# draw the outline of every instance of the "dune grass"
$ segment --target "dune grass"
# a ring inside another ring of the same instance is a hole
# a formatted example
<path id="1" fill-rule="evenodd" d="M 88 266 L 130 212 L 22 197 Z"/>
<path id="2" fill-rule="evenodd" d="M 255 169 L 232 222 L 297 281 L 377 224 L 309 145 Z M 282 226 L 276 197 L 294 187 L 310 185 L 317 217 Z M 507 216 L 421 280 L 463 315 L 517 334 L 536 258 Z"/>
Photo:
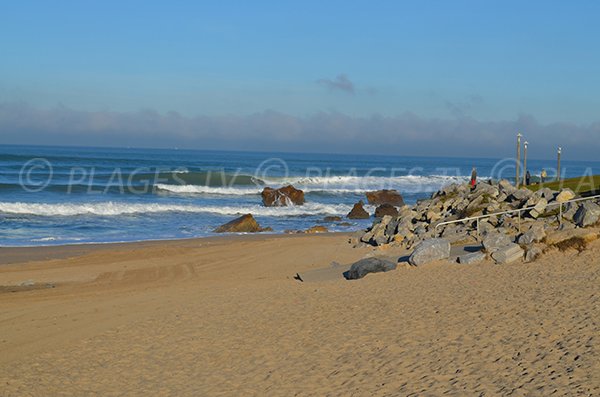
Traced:
<path id="1" fill-rule="evenodd" d="M 536 191 L 542 188 L 546 187 L 552 190 L 558 191 L 565 188 L 568 188 L 572 190 L 577 194 L 583 196 L 587 196 L 596 194 L 600 194 L 600 175 L 589 175 L 575 178 L 565 179 L 559 181 L 555 181 L 533 184 L 526 187 L 533 191 Z"/>

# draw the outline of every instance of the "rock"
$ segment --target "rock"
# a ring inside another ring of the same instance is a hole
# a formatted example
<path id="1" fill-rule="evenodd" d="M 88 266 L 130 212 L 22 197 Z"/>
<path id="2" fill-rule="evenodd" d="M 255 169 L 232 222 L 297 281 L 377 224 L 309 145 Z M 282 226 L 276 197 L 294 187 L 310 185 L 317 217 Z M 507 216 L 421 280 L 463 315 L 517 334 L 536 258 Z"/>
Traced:
<path id="1" fill-rule="evenodd" d="M 570 189 L 566 188 L 561 190 L 559 194 L 556 196 L 555 201 L 559 203 L 563 203 L 570 200 L 574 199 L 576 196 L 574 192 Z"/>
<path id="2" fill-rule="evenodd" d="M 396 216 L 397 217 L 393 217 L 387 225 L 386 227 L 385 234 L 388 236 L 392 236 L 395 234 L 401 219 L 400 217 Z"/>
<path id="3" fill-rule="evenodd" d="M 577 212 L 579 208 L 579 206 L 576 202 L 573 202 L 565 204 L 563 206 L 562 218 L 567 220 L 570 222 L 574 222 L 574 217 Z"/>
<path id="4" fill-rule="evenodd" d="M 462 255 L 457 258 L 459 264 L 475 264 L 481 262 L 486 259 L 486 254 L 480 251 L 476 252 L 474 252 Z"/>
<path id="5" fill-rule="evenodd" d="M 395 207 L 390 204 L 383 204 L 379 206 L 378 206 L 375 211 L 375 217 L 377 218 L 381 218 L 385 215 L 389 215 L 390 216 L 395 217 L 398 215 L 398 211 Z"/>
<path id="6" fill-rule="evenodd" d="M 289 185 L 278 189 L 274 189 L 269 187 L 264 188 L 261 194 L 263 203 L 266 207 L 279 206 L 301 205 L 305 203 L 304 192 L 301 190 L 295 188 L 291 185 Z"/>
<path id="7" fill-rule="evenodd" d="M 600 206 L 590 201 L 584 201 L 579 208 L 575 214 L 573 219 L 577 226 L 581 227 L 585 227 L 593 225 L 597 223 L 600 218 Z"/>
<path id="8" fill-rule="evenodd" d="M 369 204 L 374 205 L 390 204 L 391 205 L 400 207 L 404 205 L 404 200 L 400 193 L 396 190 L 390 190 L 384 189 L 376 191 L 366 192 L 366 196 Z"/>
<path id="9" fill-rule="evenodd" d="M 545 232 L 543 224 L 536 223 L 525 233 L 518 239 L 518 243 L 523 246 L 531 245 L 533 243 L 542 241 L 546 236 L 546 232 Z"/>
<path id="10" fill-rule="evenodd" d="M 325 222 L 341 222 L 342 220 L 342 218 L 338 216 L 327 216 L 322 220 Z"/>
<path id="11" fill-rule="evenodd" d="M 529 199 L 532 195 L 533 193 L 528 189 L 523 188 L 519 189 L 515 189 L 510 196 L 509 199 L 514 202 L 523 202 Z"/>
<path id="12" fill-rule="evenodd" d="M 397 266 L 397 264 L 387 260 L 375 257 L 371 257 L 369 258 L 365 258 L 353 263 L 348 271 L 344 273 L 345 278 L 349 280 L 354 280 L 363 278 L 366 275 L 370 273 L 385 272 L 395 270 Z"/>
<path id="13" fill-rule="evenodd" d="M 251 214 L 246 214 L 229 222 L 220 226 L 213 231 L 216 233 L 252 233 L 256 232 L 267 231 L 259 226 L 257 222 Z"/>
<path id="14" fill-rule="evenodd" d="M 324 226 L 318 225 L 316 225 L 306 230 L 305 233 L 310 233 L 308 234 L 317 233 L 324 233 L 328 232 L 328 229 Z"/>
<path id="15" fill-rule="evenodd" d="M 570 222 L 562 222 L 557 230 L 562 231 L 572 230 L 576 228 L 576 225 Z"/>
<path id="16" fill-rule="evenodd" d="M 534 262 L 537 259 L 543 254 L 543 247 L 539 245 L 531 245 L 526 247 L 525 252 L 525 262 L 528 263 Z"/>
<path id="17" fill-rule="evenodd" d="M 436 211 L 430 210 L 425 215 L 427 221 L 431 223 L 432 222 L 434 222 L 442 218 L 442 215 Z"/>
<path id="18" fill-rule="evenodd" d="M 418 244 L 414 251 L 409 258 L 409 263 L 414 266 L 422 265 L 437 260 L 448 259 L 450 255 L 450 251 L 451 247 L 449 242 L 447 240 L 440 238 L 433 238 L 425 240 Z"/>
<path id="19" fill-rule="evenodd" d="M 373 235 L 370 242 L 375 245 L 381 245 L 385 244 L 389 241 L 390 237 L 386 234 L 387 227 L 393 218 L 389 215 L 384 215 L 379 223 L 373 226 Z"/>
<path id="20" fill-rule="evenodd" d="M 482 196 L 488 200 L 498 197 L 500 192 L 498 188 L 487 183 L 479 183 L 471 194 L 471 199 Z"/>
<path id="21" fill-rule="evenodd" d="M 548 203 L 546 199 L 542 197 L 537 202 L 534 207 L 530 210 L 528 215 L 535 219 L 536 219 L 541 215 L 543 214 L 547 207 Z"/>
<path id="22" fill-rule="evenodd" d="M 496 251 L 513 243 L 510 237 L 505 234 L 497 232 L 493 232 L 495 233 L 490 233 L 485 236 L 483 240 L 483 244 L 485 251 L 491 254 Z"/>
<path id="23" fill-rule="evenodd" d="M 35 284 L 35 282 L 33 280 L 29 279 L 20 283 L 19 286 L 23 287 L 27 287 L 34 286 Z"/>
<path id="24" fill-rule="evenodd" d="M 361 200 L 353 206 L 352 210 L 348 213 L 347 218 L 352 219 L 368 219 L 370 216 L 368 212 L 363 208 L 364 204 L 362 200 Z"/>
<path id="25" fill-rule="evenodd" d="M 507 180 L 502 180 L 498 182 L 498 186 L 501 194 L 504 194 L 506 197 L 511 196 L 514 191 L 518 189 L 514 186 Z"/>
<path id="26" fill-rule="evenodd" d="M 523 259 L 524 253 L 523 249 L 517 244 L 511 243 L 511 244 L 503 247 L 499 249 L 492 253 L 492 258 L 499 264 L 506 264 L 514 262 L 518 260 Z"/>
<path id="27" fill-rule="evenodd" d="M 545 187 L 535 192 L 536 197 L 537 196 L 545 199 L 549 202 L 554 199 L 556 192 L 546 187 Z"/>

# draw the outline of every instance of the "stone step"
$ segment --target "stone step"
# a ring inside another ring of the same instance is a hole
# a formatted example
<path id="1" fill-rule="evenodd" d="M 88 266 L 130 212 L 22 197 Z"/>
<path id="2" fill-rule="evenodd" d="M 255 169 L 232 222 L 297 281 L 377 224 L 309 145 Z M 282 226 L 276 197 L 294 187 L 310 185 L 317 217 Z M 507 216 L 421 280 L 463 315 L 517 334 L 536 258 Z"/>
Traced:
<path id="1" fill-rule="evenodd" d="M 506 264 L 514 262 L 520 259 L 523 259 L 524 253 L 523 249 L 517 244 L 512 244 L 508 245 L 499 249 L 492 254 L 492 258 L 499 264 Z"/>
<path id="2" fill-rule="evenodd" d="M 473 264 L 481 262 L 486 259 L 486 254 L 480 251 L 478 252 L 474 252 L 462 255 L 458 257 L 458 262 L 461 264 Z"/>

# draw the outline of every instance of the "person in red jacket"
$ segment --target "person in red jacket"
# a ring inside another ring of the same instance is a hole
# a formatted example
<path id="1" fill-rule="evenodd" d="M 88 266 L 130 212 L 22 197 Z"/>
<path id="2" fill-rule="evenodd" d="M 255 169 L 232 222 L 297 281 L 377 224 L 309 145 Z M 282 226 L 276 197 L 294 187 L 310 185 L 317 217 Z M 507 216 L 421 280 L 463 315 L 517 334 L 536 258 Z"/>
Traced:
<path id="1" fill-rule="evenodd" d="M 476 187 L 477 179 L 477 171 L 475 167 L 474 166 L 472 170 L 470 184 L 472 188 L 474 188 Z"/>

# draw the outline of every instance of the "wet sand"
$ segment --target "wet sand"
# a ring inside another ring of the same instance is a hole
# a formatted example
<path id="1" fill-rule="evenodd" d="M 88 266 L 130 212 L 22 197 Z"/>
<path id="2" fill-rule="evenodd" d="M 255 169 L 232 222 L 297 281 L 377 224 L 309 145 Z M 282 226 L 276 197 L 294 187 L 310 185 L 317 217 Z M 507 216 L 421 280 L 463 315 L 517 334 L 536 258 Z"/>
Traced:
<path id="1" fill-rule="evenodd" d="M 438 263 L 416 268 L 401 266 L 394 272 L 371 275 L 358 281 L 333 280 L 305 283 L 294 280 L 295 273 L 328 267 L 332 261 L 347 264 L 369 254 L 398 257 L 402 252 L 351 247 L 345 234 L 260 236 L 73 247 L 0 249 L 0 322 L 0 396 L 162 395 L 219 396 L 257 395 L 305 396 L 476 395 L 547 396 L 600 395 L 600 242 L 596 241 L 584 253 L 551 251 L 534 264 L 494 265 L 488 262 L 472 266 Z"/>

